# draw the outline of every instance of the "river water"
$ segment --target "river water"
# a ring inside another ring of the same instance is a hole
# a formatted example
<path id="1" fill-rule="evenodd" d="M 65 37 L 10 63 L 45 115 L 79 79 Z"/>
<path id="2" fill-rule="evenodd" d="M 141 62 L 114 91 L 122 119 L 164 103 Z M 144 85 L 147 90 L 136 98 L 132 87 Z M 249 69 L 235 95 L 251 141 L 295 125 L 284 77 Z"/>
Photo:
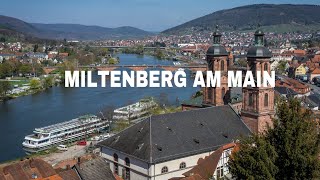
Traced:
<path id="1" fill-rule="evenodd" d="M 133 103 L 144 97 L 153 96 L 157 98 L 166 94 L 170 103 L 175 104 L 177 97 L 179 101 L 188 100 L 199 88 L 192 88 L 192 79 L 188 76 L 186 88 L 122 88 L 74 88 L 54 87 L 43 92 L 18 98 L 4 102 L 0 102 L 0 162 L 23 157 L 25 154 L 21 145 L 25 136 L 32 133 L 35 128 L 49 125 L 69 120 L 85 114 L 92 113 L 97 114 L 104 108 L 108 106 L 121 107 L 129 103 Z M 140 65 L 144 64 L 149 65 L 173 65 L 173 61 L 162 60 L 158 60 L 153 57 L 147 56 L 142 56 L 122 54 L 119 55 L 121 65 Z M 94 79 L 98 77 L 96 75 Z"/>

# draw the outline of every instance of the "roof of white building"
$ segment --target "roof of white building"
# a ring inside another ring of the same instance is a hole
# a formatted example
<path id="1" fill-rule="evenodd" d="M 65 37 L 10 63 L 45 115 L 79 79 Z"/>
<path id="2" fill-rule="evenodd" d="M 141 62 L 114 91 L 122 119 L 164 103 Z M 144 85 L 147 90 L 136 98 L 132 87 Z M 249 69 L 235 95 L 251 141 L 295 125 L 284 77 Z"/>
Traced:
<path id="1" fill-rule="evenodd" d="M 150 163 L 157 163 L 184 157 L 215 150 L 225 144 L 235 141 L 241 135 L 247 135 L 251 133 L 247 126 L 243 122 L 240 118 L 228 104 L 224 106 L 211 107 L 155 116 L 148 118 L 134 125 L 114 136 L 113 137 L 99 143 L 100 146 L 109 148 Z"/>

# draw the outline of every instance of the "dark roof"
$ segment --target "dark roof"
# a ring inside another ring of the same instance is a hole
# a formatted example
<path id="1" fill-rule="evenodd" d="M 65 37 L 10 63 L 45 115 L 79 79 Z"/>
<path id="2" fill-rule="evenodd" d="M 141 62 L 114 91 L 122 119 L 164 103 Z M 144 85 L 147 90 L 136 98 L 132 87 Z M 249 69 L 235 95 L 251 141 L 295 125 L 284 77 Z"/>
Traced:
<path id="1" fill-rule="evenodd" d="M 320 103 L 320 95 L 318 94 L 313 94 L 311 95 L 306 97 L 306 100 L 308 104 L 309 102 L 309 106 L 318 107 L 319 107 Z"/>
<path id="2" fill-rule="evenodd" d="M 193 110 L 155 116 L 146 119 L 132 126 L 109 139 L 102 141 L 99 145 L 113 149 L 150 163 L 156 163 L 161 162 L 210 151 L 215 150 L 222 145 L 232 142 L 237 139 L 240 135 L 247 135 L 251 133 L 247 126 L 243 122 L 233 109 L 228 105 L 223 106 L 211 107 Z"/>
<path id="3" fill-rule="evenodd" d="M 207 51 L 206 55 L 215 56 L 227 56 L 229 55 L 225 48 L 220 45 L 214 45 L 210 47 L 209 48 Z"/>
<path id="4" fill-rule="evenodd" d="M 85 162 L 84 162 L 79 165 L 80 164 L 76 164 L 74 168 L 78 173 L 82 180 L 116 180 L 111 170 L 109 165 L 103 158 L 99 157 L 96 158 Z"/>
<path id="5" fill-rule="evenodd" d="M 267 48 L 263 46 L 253 46 L 251 47 L 250 47 L 247 53 L 247 57 L 252 58 L 271 58 L 272 56 L 272 55 L 271 51 Z"/>
<path id="6" fill-rule="evenodd" d="M 287 87 L 286 87 L 274 87 L 274 90 L 280 94 L 290 96 L 294 96 L 298 94 L 292 89 Z"/>

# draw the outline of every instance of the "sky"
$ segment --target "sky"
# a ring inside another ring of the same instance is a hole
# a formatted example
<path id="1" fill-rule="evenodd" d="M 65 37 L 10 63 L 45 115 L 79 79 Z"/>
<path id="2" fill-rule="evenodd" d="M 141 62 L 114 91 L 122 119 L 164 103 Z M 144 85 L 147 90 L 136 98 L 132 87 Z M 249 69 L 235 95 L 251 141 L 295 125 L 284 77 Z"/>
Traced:
<path id="1" fill-rule="evenodd" d="M 32 23 L 67 23 L 89 25 L 95 25 L 107 27 L 133 26 L 148 31 L 159 32 L 178 25 L 193 19 L 206 15 L 219 10 L 227 9 L 245 5 L 254 4 L 315 4 L 320 5 L 320 0 L 2 0 L 0 7 L 0 15 L 4 15 L 14 17 Z"/>

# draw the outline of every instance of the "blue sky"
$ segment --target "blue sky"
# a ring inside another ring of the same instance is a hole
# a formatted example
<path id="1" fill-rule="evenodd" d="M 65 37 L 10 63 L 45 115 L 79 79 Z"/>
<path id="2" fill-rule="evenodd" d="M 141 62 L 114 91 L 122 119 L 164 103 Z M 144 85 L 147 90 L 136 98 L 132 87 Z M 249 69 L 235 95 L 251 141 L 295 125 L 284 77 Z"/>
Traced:
<path id="1" fill-rule="evenodd" d="M 272 4 L 316 4 L 320 5 L 320 0 L 50 0 L 2 0 L 0 7 L 0 14 L 18 18 L 28 22 L 41 23 L 68 23 L 90 25 L 97 25 L 107 27 L 132 26 L 151 31 L 161 31 L 166 29 L 183 23 L 193 19 L 213 12 L 219 10 L 231 8 L 244 5 L 265 3 Z"/>

